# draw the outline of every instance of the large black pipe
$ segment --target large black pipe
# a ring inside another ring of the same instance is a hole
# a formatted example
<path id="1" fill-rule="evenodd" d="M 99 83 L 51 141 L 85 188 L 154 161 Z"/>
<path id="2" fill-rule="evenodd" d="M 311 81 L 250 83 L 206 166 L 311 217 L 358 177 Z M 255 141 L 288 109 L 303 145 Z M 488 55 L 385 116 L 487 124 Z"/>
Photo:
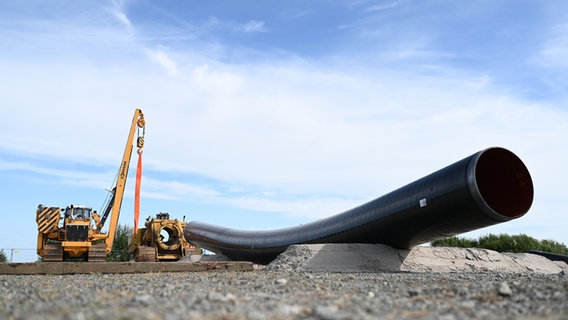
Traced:
<path id="1" fill-rule="evenodd" d="M 281 229 L 262 231 L 244 231 L 198 222 L 190 222 L 184 229 L 184 235 L 188 241 L 203 248 L 225 255 L 235 260 L 242 260 L 260 263 L 268 263 L 293 244 L 336 243 L 376 243 L 385 244 L 398 248 L 406 248 L 518 218 L 524 215 L 529 209 L 533 200 L 533 185 L 529 172 L 521 160 L 514 154 L 506 149 L 495 147 L 483 150 L 392 192 L 348 211 L 304 225 Z"/>

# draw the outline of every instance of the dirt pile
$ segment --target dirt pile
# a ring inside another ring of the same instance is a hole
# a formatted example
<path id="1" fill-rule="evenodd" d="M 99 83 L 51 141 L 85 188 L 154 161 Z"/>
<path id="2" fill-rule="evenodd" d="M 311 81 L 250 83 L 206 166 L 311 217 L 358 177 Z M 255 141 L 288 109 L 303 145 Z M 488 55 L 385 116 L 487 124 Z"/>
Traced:
<path id="1" fill-rule="evenodd" d="M 533 254 L 519 254 L 499 253 L 491 250 L 471 248 L 416 247 L 409 250 L 399 250 L 386 245 L 374 244 L 316 244 L 312 245 L 293 245 L 267 266 L 267 270 L 282 271 L 333 272 L 488 272 L 521 273 L 564 274 L 568 272 L 568 264 L 561 262 L 555 262 L 541 256 Z"/>

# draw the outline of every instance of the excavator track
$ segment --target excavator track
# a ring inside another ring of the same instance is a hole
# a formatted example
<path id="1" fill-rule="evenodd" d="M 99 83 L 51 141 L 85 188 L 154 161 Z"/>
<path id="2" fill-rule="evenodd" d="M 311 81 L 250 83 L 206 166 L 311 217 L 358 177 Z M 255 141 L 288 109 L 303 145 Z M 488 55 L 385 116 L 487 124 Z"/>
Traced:
<path id="1" fill-rule="evenodd" d="M 138 246 L 135 252 L 135 261 L 138 262 L 156 262 L 156 252 L 154 247 L 144 246 Z"/>
<path id="2" fill-rule="evenodd" d="M 47 262 L 59 262 L 63 261 L 63 249 L 60 243 L 55 243 L 57 244 L 46 244 L 44 248 L 44 253 L 42 257 L 42 261 Z"/>
<path id="3" fill-rule="evenodd" d="M 91 262 L 106 262 L 106 244 L 104 243 L 97 243 L 99 244 L 94 244 L 89 248 L 88 253 L 88 261 Z"/>

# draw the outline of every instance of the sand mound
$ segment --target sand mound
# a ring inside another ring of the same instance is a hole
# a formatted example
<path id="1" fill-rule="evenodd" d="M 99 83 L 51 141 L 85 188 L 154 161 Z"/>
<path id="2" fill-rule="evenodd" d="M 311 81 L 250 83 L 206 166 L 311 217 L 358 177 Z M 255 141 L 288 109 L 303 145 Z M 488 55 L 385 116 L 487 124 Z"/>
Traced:
<path id="1" fill-rule="evenodd" d="M 551 261 L 544 257 L 538 255 L 525 253 L 519 254 L 500 253 L 491 250 L 472 248 L 417 247 L 410 250 L 398 250 L 386 245 L 374 244 L 316 244 L 312 245 L 292 245 L 267 266 L 266 270 L 285 271 L 331 272 L 490 272 L 555 274 L 568 272 L 568 264 L 556 261 Z"/>

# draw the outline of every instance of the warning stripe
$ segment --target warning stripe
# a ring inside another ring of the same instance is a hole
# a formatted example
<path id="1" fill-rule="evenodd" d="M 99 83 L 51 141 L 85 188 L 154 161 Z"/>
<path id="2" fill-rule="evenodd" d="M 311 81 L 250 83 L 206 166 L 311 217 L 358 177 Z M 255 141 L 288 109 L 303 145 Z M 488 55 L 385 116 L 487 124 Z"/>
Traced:
<path id="1" fill-rule="evenodd" d="M 57 207 L 44 207 L 43 210 L 37 212 L 36 220 L 38 224 L 38 231 L 45 234 L 55 230 L 58 228 L 58 223 L 60 216 L 60 209 Z"/>

